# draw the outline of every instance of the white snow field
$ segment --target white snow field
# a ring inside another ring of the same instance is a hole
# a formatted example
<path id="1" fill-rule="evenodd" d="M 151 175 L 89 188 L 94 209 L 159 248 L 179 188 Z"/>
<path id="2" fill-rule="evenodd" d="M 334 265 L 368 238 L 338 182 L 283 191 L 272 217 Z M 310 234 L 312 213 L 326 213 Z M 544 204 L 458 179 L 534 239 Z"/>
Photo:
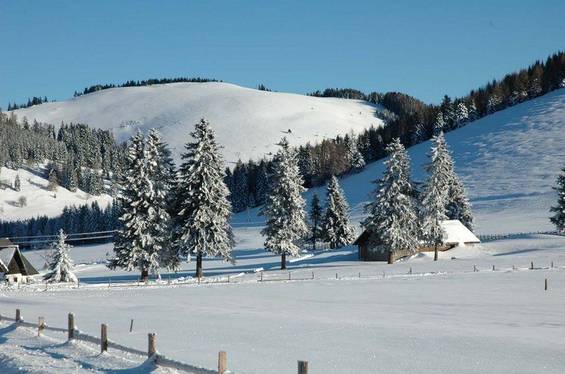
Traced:
<path id="1" fill-rule="evenodd" d="M 159 351 L 169 357 L 198 366 L 215 368 L 218 350 L 228 351 L 228 367 L 235 373 L 286 374 L 296 373 L 296 360 L 309 360 L 311 373 L 562 373 L 565 366 L 565 319 L 565 237 L 536 234 L 469 247 L 461 247 L 441 253 L 438 263 L 424 254 L 392 264 L 359 262 L 355 247 L 307 254 L 289 264 L 289 272 L 276 271 L 281 258 L 263 252 L 260 231 L 263 220 L 254 209 L 233 216 L 236 241 L 236 266 L 214 259 L 204 260 L 205 281 L 200 285 L 193 279 L 194 263 L 186 263 L 178 274 L 162 273 L 162 281 L 137 286 L 138 273 L 108 271 L 104 262 L 111 245 L 72 248 L 71 255 L 77 264 L 80 287 L 36 285 L 0 288 L 0 314 L 11 316 L 18 307 L 29 322 L 43 315 L 50 326 L 65 327 L 67 312 L 75 312 L 79 329 L 98 336 L 101 322 L 108 323 L 111 340 L 142 350 L 146 349 L 148 331 L 157 333 Z M 477 234 L 501 234 L 553 230 L 547 216 L 556 196 L 551 188 L 565 160 L 565 90 L 559 90 L 527 103 L 496 113 L 445 136 L 454 155 L 457 171 L 468 190 L 474 208 Z M 0 368 L 17 372 L 35 372 L 15 363 L 35 359 L 34 355 L 49 355 L 49 344 L 32 337 L 24 344 L 10 325 L 0 325 Z M 381 161 L 340 181 L 352 208 L 355 224 L 363 217 L 362 207 L 374 187 L 370 182 L 383 174 Z M 430 144 L 426 142 L 410 149 L 415 179 L 422 181 L 425 176 L 422 170 Z M 120 363 L 92 364 L 92 372 L 116 372 L 110 365 L 122 365 L 124 372 L 144 372 L 138 361 L 126 366 L 122 358 L 111 356 Z M 46 372 L 67 373 L 77 372 L 54 357 L 52 361 L 42 361 Z M 44 251 L 26 252 L 33 264 L 42 269 Z M 78 353 L 69 363 L 87 362 L 88 353 Z M 306 192 L 308 198 L 315 192 L 325 196 L 323 187 Z M 135 320 L 133 333 L 128 332 L 131 318 Z M 26 350 L 25 346 L 38 346 L 38 351 Z M 62 342 L 65 336 L 49 336 Z M 547 278 L 549 290 L 543 290 Z"/>
<path id="2" fill-rule="evenodd" d="M 467 190 L 475 216 L 475 232 L 481 234 L 495 234 L 546 231 L 554 229 L 548 218 L 550 206 L 556 202 L 556 193 L 552 188 L 561 168 L 565 166 L 565 89 L 560 89 L 544 96 L 490 115 L 446 134 L 446 140 L 454 158 L 456 171 Z M 368 165 L 361 173 L 343 178 L 341 182 L 352 210 L 352 217 L 359 221 L 363 215 L 363 207 L 376 185 L 368 183 L 382 177 L 383 163 L 379 161 Z M 427 156 L 430 149 L 430 141 L 409 148 L 412 161 L 413 178 L 424 183 L 426 176 L 423 166 L 430 161 Z M 309 190 L 308 197 L 314 192 L 325 197 L 325 189 L 317 188 Z"/>
<path id="3" fill-rule="evenodd" d="M 98 196 L 94 196 L 82 191 L 79 189 L 74 193 L 62 187 L 58 187 L 56 191 L 51 191 L 47 189 L 49 182 L 43 176 L 39 169 L 33 168 L 24 168 L 16 170 L 2 167 L 0 171 L 0 184 L 7 186 L 11 186 L 0 190 L 0 220 L 6 220 L 8 221 L 31 218 L 36 216 L 43 215 L 50 217 L 54 217 L 61 214 L 65 206 L 78 206 L 91 203 L 97 200 L 101 208 L 106 207 L 112 200 L 111 196 L 104 194 Z M 17 175 L 19 175 L 21 184 L 21 191 L 16 191 L 12 187 Z M 26 198 L 26 205 L 21 207 L 18 200 L 22 197 Z"/>
<path id="4" fill-rule="evenodd" d="M 170 145 L 176 158 L 184 151 L 184 144 L 190 139 L 189 134 L 201 118 L 206 118 L 215 130 L 220 144 L 224 147 L 223 152 L 226 162 L 234 162 L 238 160 L 259 159 L 277 150 L 276 144 L 285 135 L 293 145 L 319 142 L 325 138 L 334 138 L 350 131 L 359 132 L 372 126 L 379 127 L 383 122 L 375 115 L 380 108 L 363 101 L 332 98 L 321 98 L 295 94 L 263 91 L 241 87 L 233 84 L 212 82 L 208 83 L 177 83 L 147 86 L 108 89 L 68 100 L 43 104 L 15 111 L 19 118 L 37 119 L 42 122 L 59 125 L 61 121 L 87 124 L 104 129 L 111 129 L 118 140 L 125 141 L 139 129 L 146 132 L 151 128 L 158 128 L 164 139 Z"/>
<path id="5" fill-rule="evenodd" d="M 110 245 L 75 248 L 70 252 L 81 264 L 77 273 L 82 282 L 79 288 L 37 285 L 0 289 L 0 314 L 13 316 L 15 309 L 20 307 L 25 321 L 33 322 L 43 315 L 50 326 L 65 327 L 67 312 L 75 312 L 78 329 L 99 337 L 100 323 L 108 323 L 110 340 L 141 350 L 146 350 L 147 332 L 156 332 L 159 352 L 169 357 L 198 366 L 215 368 L 218 350 L 228 351 L 228 368 L 236 373 L 296 373 L 296 360 L 309 360 L 311 373 L 563 373 L 565 338 L 562 311 L 565 306 L 565 237 L 542 235 L 485 243 L 480 247 L 461 247 L 441 254 L 440 261 L 434 263 L 429 255 L 422 255 L 393 264 L 358 262 L 353 247 L 318 253 L 311 257 L 289 264 L 289 271 L 270 270 L 261 275 L 252 270 L 262 267 L 267 270 L 278 265 L 279 258 L 261 251 L 256 229 L 247 229 L 249 236 L 237 246 L 238 263 L 234 266 L 212 259 L 204 261 L 206 282 L 225 281 L 231 276 L 230 283 L 198 284 L 194 279 L 178 278 L 168 282 L 169 277 L 186 277 L 194 274 L 194 263 L 186 264 L 179 274 L 163 274 L 163 282 L 137 286 L 136 274 L 112 273 L 96 262 L 110 249 Z M 139 369 L 140 361 L 125 362 L 110 348 L 111 361 L 96 359 L 95 345 L 75 351 L 66 346 L 64 333 L 48 333 L 61 344 L 42 341 L 5 323 L 0 328 L 0 368 L 21 366 L 21 372 L 43 372 L 23 363 L 40 359 L 46 372 L 75 373 L 77 362 L 95 372 L 122 372 L 109 369 L 119 365 L 134 372 Z M 40 268 L 42 258 L 39 253 L 28 253 L 29 258 Z M 112 285 L 108 289 L 108 277 L 112 277 Z M 128 329 L 134 318 L 133 333 Z M 549 289 L 543 290 L 546 277 Z"/>

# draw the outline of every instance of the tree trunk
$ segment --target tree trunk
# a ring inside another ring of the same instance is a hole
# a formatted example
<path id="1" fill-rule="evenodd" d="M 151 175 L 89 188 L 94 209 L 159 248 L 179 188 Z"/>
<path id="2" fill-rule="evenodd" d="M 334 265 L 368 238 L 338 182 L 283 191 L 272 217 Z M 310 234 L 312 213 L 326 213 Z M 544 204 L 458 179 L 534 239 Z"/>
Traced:
<path id="1" fill-rule="evenodd" d="M 286 268 L 286 253 L 282 253 L 281 256 L 281 270 L 285 270 Z"/>
<path id="2" fill-rule="evenodd" d="M 388 264 L 393 264 L 393 251 L 389 251 L 388 254 Z"/>
<path id="3" fill-rule="evenodd" d="M 203 258 L 202 252 L 198 251 L 200 252 L 197 252 L 196 274 L 197 279 L 198 278 L 202 278 L 203 276 L 202 258 Z"/>
<path id="4" fill-rule="evenodd" d="M 438 247 L 437 242 L 434 246 L 434 261 L 438 261 Z"/>
<path id="5" fill-rule="evenodd" d="M 141 282 L 145 282 L 144 283 L 148 281 L 149 274 L 147 269 L 142 269 L 141 272 L 141 276 L 140 278 Z"/>

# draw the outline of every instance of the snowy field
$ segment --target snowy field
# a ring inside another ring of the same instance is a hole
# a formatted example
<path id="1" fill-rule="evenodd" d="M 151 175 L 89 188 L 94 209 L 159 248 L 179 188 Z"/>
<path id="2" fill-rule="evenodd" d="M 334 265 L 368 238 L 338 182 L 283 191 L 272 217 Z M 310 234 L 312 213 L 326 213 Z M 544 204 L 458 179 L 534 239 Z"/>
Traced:
<path id="1" fill-rule="evenodd" d="M 248 240 L 241 240 L 236 252 L 238 263 L 234 266 L 215 260 L 206 260 L 204 266 L 208 281 L 232 279 L 230 283 L 198 285 L 190 276 L 194 275 L 194 263 L 186 264 L 179 274 L 163 274 L 163 283 L 136 286 L 136 274 L 110 272 L 98 262 L 104 258 L 110 245 L 75 248 L 71 254 L 80 264 L 78 274 L 82 282 L 79 288 L 46 289 L 41 285 L 0 291 L 0 313 L 12 315 L 20 307 L 26 321 L 36 321 L 41 314 L 51 326 L 66 327 L 66 313 L 75 312 L 79 330 L 98 336 L 100 323 L 108 322 L 110 339 L 142 350 L 146 349 L 146 333 L 157 332 L 159 352 L 175 359 L 214 369 L 218 350 L 228 351 L 230 369 L 238 373 L 295 373 L 297 359 L 309 360 L 313 373 L 428 373 L 447 372 L 470 373 L 561 373 L 565 360 L 561 353 L 565 348 L 564 324 L 561 312 L 565 306 L 565 238 L 545 235 L 486 243 L 479 247 L 458 248 L 441 254 L 438 263 L 423 255 L 392 265 L 358 262 L 353 248 L 322 252 L 292 263 L 288 272 L 265 271 L 263 283 L 254 269 L 276 267 L 280 258 L 258 249 L 257 229 L 247 228 Z M 39 342 L 30 336 L 21 338 L 4 324 L 0 333 L 0 364 L 9 367 L 21 356 L 57 353 L 65 362 L 54 361 L 60 373 L 75 372 L 73 367 L 92 359 L 94 352 L 75 352 L 62 346 Z M 140 361 L 128 361 L 112 356 L 122 367 L 139 368 Z M 32 262 L 41 268 L 41 253 L 28 253 Z M 52 338 L 64 341 L 63 334 L 49 333 Z M 549 279 L 549 291 L 544 291 L 544 278 Z M 129 322 L 134 318 L 134 331 L 129 334 Z M 103 365 L 93 363 L 93 370 L 102 370 Z M 40 345 L 39 353 L 27 346 Z M 108 277 L 112 279 L 112 287 L 108 288 Z"/>
<path id="2" fill-rule="evenodd" d="M 324 138 L 334 138 L 350 131 L 359 132 L 371 126 L 379 127 L 383 123 L 375 114 L 381 108 L 363 101 L 332 98 L 321 98 L 295 94 L 263 91 L 246 88 L 226 83 L 211 82 L 207 83 L 178 83 L 137 87 L 116 88 L 104 90 L 65 101 L 42 104 L 15 111 L 19 118 L 23 117 L 57 125 L 62 121 L 88 124 L 93 127 L 112 130 L 118 140 L 125 141 L 139 129 L 146 132 L 151 128 L 157 128 L 163 134 L 163 138 L 170 146 L 177 160 L 197 122 L 204 117 L 209 121 L 216 132 L 218 143 L 224 146 L 223 153 L 227 162 L 234 162 L 238 160 L 259 159 L 277 151 L 277 144 L 283 136 L 287 136 L 292 145 L 321 142 Z"/>
<path id="3" fill-rule="evenodd" d="M 358 262 L 355 247 L 308 254 L 290 263 L 288 273 L 277 270 L 280 258 L 263 252 L 260 233 L 263 220 L 254 209 L 233 216 L 237 245 L 235 266 L 213 259 L 204 260 L 205 285 L 194 281 L 194 263 L 185 264 L 179 274 L 163 274 L 162 281 L 138 286 L 136 273 L 108 271 L 104 263 L 111 244 L 72 249 L 81 282 L 80 288 L 47 288 L 43 285 L 0 289 L 0 314 L 11 314 L 19 307 L 28 321 L 34 321 L 42 314 L 50 325 L 65 327 L 67 312 L 75 312 L 79 329 L 98 336 L 100 322 L 109 323 L 110 339 L 144 351 L 148 332 L 157 332 L 159 352 L 188 363 L 214 368 L 218 350 L 228 351 L 230 368 L 237 373 L 296 373 L 296 359 L 309 360 L 312 373 L 562 373 L 565 366 L 565 322 L 562 315 L 565 307 L 565 237 L 546 235 L 527 235 L 521 238 L 483 243 L 480 247 L 458 248 L 441 254 L 438 263 L 425 254 L 392 265 Z M 551 230 L 549 208 L 557 198 L 552 190 L 556 174 L 565 161 L 565 90 L 561 90 L 494 114 L 446 135 L 459 175 L 468 190 L 474 208 L 477 234 L 500 234 Z M 18 372 L 22 357 L 37 360 L 38 365 L 21 371 L 40 373 L 46 366 L 61 374 L 91 369 L 95 371 L 143 372 L 142 359 L 113 356 L 105 369 L 86 346 L 77 352 L 62 344 L 45 342 L 14 333 L 8 324 L 0 325 L 0 369 Z M 362 208 L 374 186 L 369 182 L 383 175 L 381 161 L 340 180 L 352 209 L 353 220 L 357 225 L 363 216 Z M 422 169 L 429 147 L 427 142 L 409 149 L 415 180 L 424 180 Z M 29 259 L 40 269 L 43 265 L 45 252 L 28 252 Z M 324 197 L 323 187 L 306 192 L 308 199 L 315 192 Z M 62 343 L 65 337 L 52 335 L 48 338 Z M 128 332 L 131 318 L 135 320 L 133 333 Z M 548 278 L 549 290 L 544 292 L 544 279 Z"/>

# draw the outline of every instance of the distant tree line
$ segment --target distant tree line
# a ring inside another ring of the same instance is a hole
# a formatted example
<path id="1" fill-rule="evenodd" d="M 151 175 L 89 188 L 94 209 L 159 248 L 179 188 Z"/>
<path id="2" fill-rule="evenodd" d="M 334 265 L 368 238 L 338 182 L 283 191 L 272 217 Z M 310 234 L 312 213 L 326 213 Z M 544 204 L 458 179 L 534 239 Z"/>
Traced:
<path id="1" fill-rule="evenodd" d="M 50 189 L 60 185 L 74 192 L 79 188 L 93 195 L 99 195 L 104 192 L 104 179 L 110 179 L 122 167 L 126 145 L 116 143 L 111 132 L 106 130 L 94 129 L 82 124 L 61 124 L 57 132 L 53 125 L 40 124 L 35 120 L 31 125 L 26 118 L 19 122 L 14 112 L 9 115 L 0 111 L 0 166 L 16 169 L 21 168 L 25 163 L 38 165 L 48 160 L 44 177 L 50 181 Z"/>
<path id="2" fill-rule="evenodd" d="M 46 216 L 35 217 L 30 219 L 7 222 L 0 221 L 0 237 L 20 237 L 35 236 L 56 235 L 62 228 L 66 234 L 106 231 L 113 230 L 119 227 L 119 207 L 115 203 L 103 208 L 102 209 L 96 201 L 89 205 L 83 205 L 79 207 L 71 206 L 65 207 L 61 215 L 57 217 L 50 218 Z M 45 238 L 21 238 L 14 241 L 26 243 L 24 246 L 28 247 L 33 246 L 33 242 L 36 241 L 38 246 L 43 246 Z M 87 243 L 93 243 L 92 239 L 84 242 Z M 104 239 L 101 241 L 112 241 L 112 239 Z"/>
<path id="3" fill-rule="evenodd" d="M 158 84 L 179 83 L 183 82 L 196 83 L 215 82 L 219 82 L 218 80 L 214 79 L 195 77 L 196 78 L 180 77 L 175 78 L 162 78 L 160 79 L 156 78 L 144 80 L 129 80 L 124 83 L 116 85 L 114 84 L 99 84 L 87 87 L 81 92 L 77 91 L 74 92 L 74 97 L 76 97 L 102 90 L 119 87 L 134 87 L 154 85 Z"/>
<path id="4" fill-rule="evenodd" d="M 8 107 L 7 109 L 8 111 L 26 108 L 36 105 L 49 102 L 46 96 L 42 97 L 33 97 L 28 99 L 27 103 L 25 104 L 8 103 Z"/>
<path id="5" fill-rule="evenodd" d="M 384 106 L 385 110 L 377 113 L 386 124 L 378 128 L 371 127 L 356 135 L 352 134 L 324 140 L 314 145 L 308 144 L 298 147 L 298 160 L 305 187 L 319 186 L 327 182 L 332 175 L 340 176 L 360 170 L 364 164 L 379 160 L 387 155 L 386 147 L 397 137 L 405 148 L 427 140 L 441 132 L 448 132 L 466 125 L 471 122 L 492 113 L 531 99 L 565 86 L 565 52 L 560 52 L 551 56 L 544 62 L 539 61 L 527 68 L 507 75 L 503 79 L 493 81 L 482 87 L 472 91 L 465 97 L 453 99 L 446 95 L 440 105 L 430 105 L 406 94 L 395 92 L 366 94 L 358 90 L 330 88 L 308 94 L 319 97 L 332 97 L 363 100 Z M 263 204 L 265 198 L 264 191 L 264 175 L 269 174 L 271 161 L 263 160 L 258 163 L 251 161 L 237 163 L 233 171 L 227 171 L 226 182 L 230 189 L 234 213 Z"/>

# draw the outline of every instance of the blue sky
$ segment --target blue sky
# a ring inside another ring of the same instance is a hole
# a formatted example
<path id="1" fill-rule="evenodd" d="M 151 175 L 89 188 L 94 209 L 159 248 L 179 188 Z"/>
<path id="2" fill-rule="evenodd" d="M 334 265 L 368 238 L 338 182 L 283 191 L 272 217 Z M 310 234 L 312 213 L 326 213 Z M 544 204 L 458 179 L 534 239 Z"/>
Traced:
<path id="1" fill-rule="evenodd" d="M 164 1 L 76 1 L 50 1 L 0 0 L 0 35 L 3 53 L 0 59 L 0 106 L 6 108 L 8 101 L 24 102 L 30 96 L 45 96 L 58 100 L 71 97 L 74 91 L 98 83 L 118 83 L 131 79 L 183 76 L 211 77 L 250 87 L 263 83 L 274 90 L 303 93 L 328 87 L 351 87 L 366 91 L 399 91 L 411 94 L 428 102 L 438 102 L 444 94 L 459 96 L 478 86 L 565 48 L 565 1 L 493 1 L 328 1 Z"/>

